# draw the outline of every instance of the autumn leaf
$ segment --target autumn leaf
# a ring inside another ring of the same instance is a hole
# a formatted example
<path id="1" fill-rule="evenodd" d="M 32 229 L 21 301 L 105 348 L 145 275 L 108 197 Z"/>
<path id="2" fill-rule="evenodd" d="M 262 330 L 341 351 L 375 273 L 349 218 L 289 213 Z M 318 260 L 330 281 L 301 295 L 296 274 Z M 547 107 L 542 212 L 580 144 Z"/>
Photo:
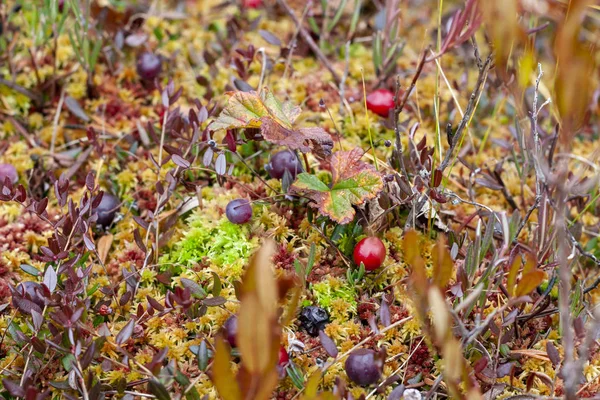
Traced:
<path id="1" fill-rule="evenodd" d="M 242 398 L 241 392 L 230 365 L 230 349 L 221 336 L 218 335 L 215 341 L 215 356 L 212 369 L 211 378 L 220 397 L 225 400 L 238 400 Z"/>
<path id="2" fill-rule="evenodd" d="M 229 99 L 225 107 L 217 119 L 212 122 L 210 129 L 214 131 L 221 130 L 248 128 L 260 128 L 263 138 L 272 143 L 288 147 L 293 150 L 299 150 L 305 153 L 311 151 L 321 157 L 329 156 L 333 147 L 333 141 L 330 135 L 320 127 L 298 128 L 293 125 L 302 110 L 288 102 L 280 102 L 266 87 L 260 94 L 254 91 L 246 92 L 228 92 Z"/>
<path id="3" fill-rule="evenodd" d="M 383 181 L 381 175 L 370 165 L 359 160 L 365 152 L 358 148 L 351 151 L 341 151 L 334 153 L 331 159 L 332 182 L 331 187 L 322 182 L 317 176 L 306 173 L 300 173 L 290 190 L 300 192 L 312 199 L 321 213 L 328 216 L 333 220 L 341 224 L 346 224 L 353 220 L 355 212 L 352 206 L 362 204 L 367 200 L 376 197 L 383 187 Z"/>
<path id="4" fill-rule="evenodd" d="M 441 289 L 445 288 L 452 277 L 453 269 L 453 263 L 446 245 L 445 239 L 441 236 L 435 245 L 432 253 L 433 271 L 433 283 Z"/>
<path id="5" fill-rule="evenodd" d="M 534 270 L 536 271 L 529 272 L 523 275 L 519 283 L 516 288 L 515 293 L 515 297 L 523 296 L 528 294 L 534 290 L 542 283 L 546 276 L 544 272 L 540 270 Z"/>

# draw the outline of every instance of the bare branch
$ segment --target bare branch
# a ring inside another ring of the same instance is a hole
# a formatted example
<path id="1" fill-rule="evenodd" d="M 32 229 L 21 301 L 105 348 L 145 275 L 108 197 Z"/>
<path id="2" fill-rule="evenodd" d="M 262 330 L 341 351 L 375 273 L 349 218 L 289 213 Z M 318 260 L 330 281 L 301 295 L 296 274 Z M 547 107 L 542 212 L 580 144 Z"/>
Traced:
<path id="1" fill-rule="evenodd" d="M 447 151 L 445 156 L 438 169 L 442 172 L 447 168 L 456 147 L 460 142 L 466 127 L 470 121 L 475 110 L 475 106 L 480 96 L 486 78 L 492 63 L 492 53 L 486 59 L 481 68 L 479 74 L 475 87 L 472 93 L 464 115 L 459 124 L 456 131 L 452 137 L 452 141 L 448 150 Z"/>
<path id="2" fill-rule="evenodd" d="M 282 6 L 295 23 L 302 37 L 306 42 L 317 57 L 331 73 L 333 78 L 337 85 L 340 85 L 341 79 L 338 74 L 334 69 L 329 61 L 325 55 L 321 51 L 310 35 L 302 25 L 301 22 L 295 14 L 293 10 L 287 3 L 286 0 L 277 0 L 278 4 Z"/>

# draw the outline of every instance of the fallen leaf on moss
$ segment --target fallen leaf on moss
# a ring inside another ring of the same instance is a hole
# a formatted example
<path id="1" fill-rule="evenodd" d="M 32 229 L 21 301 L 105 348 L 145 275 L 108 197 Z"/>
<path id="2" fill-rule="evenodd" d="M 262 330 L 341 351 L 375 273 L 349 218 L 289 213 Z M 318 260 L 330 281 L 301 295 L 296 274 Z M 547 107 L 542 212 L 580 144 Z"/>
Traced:
<path id="1" fill-rule="evenodd" d="M 280 102 L 266 87 L 260 94 L 254 91 L 246 92 L 228 92 L 229 99 L 224 109 L 215 121 L 209 127 L 214 131 L 223 129 L 260 128 L 264 139 L 275 144 L 288 147 L 293 150 L 299 150 L 305 153 L 312 151 L 317 155 L 324 158 L 330 155 L 333 147 L 333 141 L 330 135 L 321 127 L 296 128 L 292 125 L 300 114 L 301 110 L 298 106 L 294 106 L 289 102 Z"/>
<path id="2" fill-rule="evenodd" d="M 313 200 L 321 213 L 328 216 L 333 220 L 341 224 L 346 224 L 353 220 L 355 213 L 352 205 L 359 205 L 370 199 L 376 197 L 383 187 L 383 181 L 381 175 L 370 165 L 359 160 L 365 152 L 358 148 L 350 151 L 341 151 L 334 153 L 331 159 L 332 183 L 330 188 L 316 176 L 306 173 L 299 174 L 296 181 L 292 187 L 292 191 L 301 192 Z"/>

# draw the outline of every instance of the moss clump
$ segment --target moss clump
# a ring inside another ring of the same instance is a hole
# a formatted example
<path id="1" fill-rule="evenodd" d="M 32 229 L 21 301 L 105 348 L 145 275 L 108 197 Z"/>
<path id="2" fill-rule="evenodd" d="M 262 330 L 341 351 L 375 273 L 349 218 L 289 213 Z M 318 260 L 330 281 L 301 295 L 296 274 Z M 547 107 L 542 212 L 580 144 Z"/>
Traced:
<path id="1" fill-rule="evenodd" d="M 357 296 L 353 286 L 349 285 L 337 278 L 331 277 L 312 285 L 313 294 L 315 295 L 318 305 L 328 310 L 334 319 L 347 319 L 349 314 L 355 313 L 357 309 L 357 304 L 356 300 Z"/>
<path id="2" fill-rule="evenodd" d="M 183 267 L 190 267 L 206 258 L 211 265 L 224 270 L 226 276 L 237 277 L 241 275 L 242 269 L 256 245 L 256 241 L 249 239 L 247 227 L 240 225 L 233 224 L 223 217 L 215 222 L 205 215 L 194 214 L 188 221 L 188 229 L 183 235 L 183 239 L 175 245 L 171 252 L 162 258 L 161 263 L 173 266 L 175 270 L 179 270 Z"/>

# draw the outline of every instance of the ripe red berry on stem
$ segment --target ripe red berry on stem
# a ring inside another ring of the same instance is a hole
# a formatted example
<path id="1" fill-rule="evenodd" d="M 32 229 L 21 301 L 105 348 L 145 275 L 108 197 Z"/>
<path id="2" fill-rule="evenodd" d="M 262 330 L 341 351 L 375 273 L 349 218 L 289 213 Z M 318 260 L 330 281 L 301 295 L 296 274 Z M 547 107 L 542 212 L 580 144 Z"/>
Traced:
<path id="1" fill-rule="evenodd" d="M 368 95 L 366 99 L 367 105 L 367 109 L 383 117 L 388 117 L 389 113 L 394 107 L 394 94 L 390 91 L 386 89 L 379 89 L 372 92 Z"/>
<path id="2" fill-rule="evenodd" d="M 259 8 L 262 4 L 262 0 L 244 0 L 243 3 L 244 7 L 247 8 Z"/>
<path id="3" fill-rule="evenodd" d="M 365 265 L 365 270 L 370 271 L 378 269 L 383 263 L 386 257 L 386 249 L 382 241 L 376 237 L 366 237 L 359 242 L 354 248 L 353 257 L 354 261 L 357 266 L 360 266 L 361 262 Z"/>
<path id="4" fill-rule="evenodd" d="M 280 345 L 279 353 L 278 366 L 284 368 L 288 365 L 289 361 L 289 355 L 286 350 L 285 347 L 281 346 Z"/>

